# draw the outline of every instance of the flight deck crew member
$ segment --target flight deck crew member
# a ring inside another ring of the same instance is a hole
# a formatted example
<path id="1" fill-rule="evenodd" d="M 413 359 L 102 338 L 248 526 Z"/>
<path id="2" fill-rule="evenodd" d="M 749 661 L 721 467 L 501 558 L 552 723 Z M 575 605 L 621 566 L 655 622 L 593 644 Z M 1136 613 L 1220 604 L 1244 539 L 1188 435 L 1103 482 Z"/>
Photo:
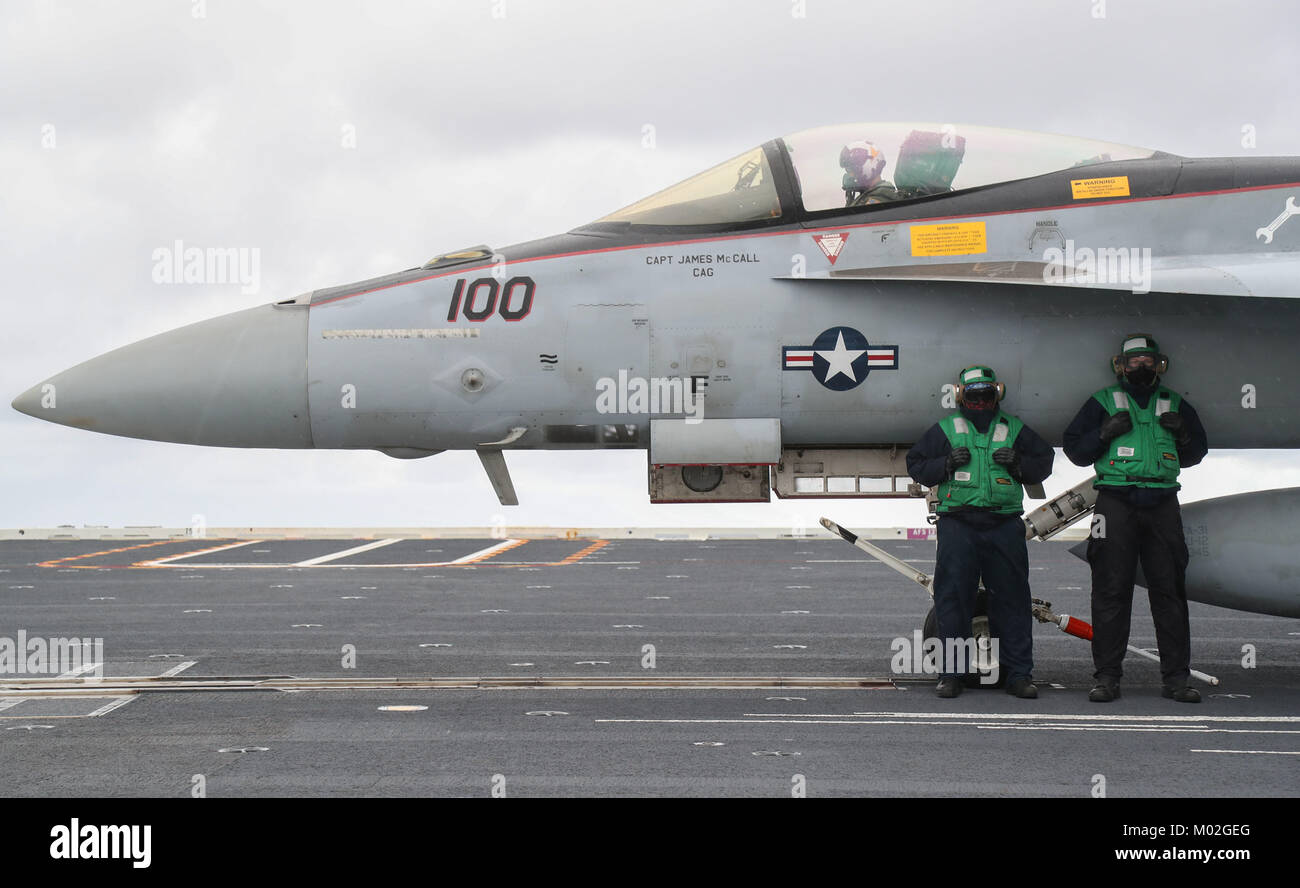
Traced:
<path id="1" fill-rule="evenodd" d="M 1164 696 L 1180 702 L 1200 702 L 1199 692 L 1190 686 L 1190 628 L 1184 578 L 1188 557 L 1177 496 L 1179 469 L 1198 464 L 1209 451 L 1205 431 L 1193 407 L 1177 393 L 1162 386 L 1159 381 L 1169 362 L 1148 334 L 1130 334 L 1122 343 L 1121 354 L 1111 359 L 1118 383 L 1095 393 L 1080 410 L 1064 433 L 1064 451 L 1073 464 L 1095 466 L 1097 495 L 1093 531 L 1086 551 L 1092 574 L 1093 657 L 1096 683 L 1088 697 L 1095 702 L 1108 702 L 1119 697 L 1122 663 L 1128 645 L 1136 566 L 1141 560 L 1159 649 Z"/>
<path id="2" fill-rule="evenodd" d="M 1024 484 L 1039 484 L 1051 474 L 1054 453 L 1044 440 L 1015 417 L 999 409 L 1006 388 L 987 366 L 972 366 L 961 371 L 957 388 L 958 410 L 931 427 L 907 454 L 908 472 L 916 482 L 938 490 L 937 553 L 933 588 L 938 632 L 945 651 L 951 650 L 948 639 L 968 639 L 981 576 L 989 593 L 988 608 L 991 634 L 999 640 L 999 667 L 1007 672 L 1006 691 L 1024 699 L 1038 697 L 1032 681 L 1032 627 L 1026 534 L 1022 518 Z M 959 665 L 945 658 L 936 691 L 939 697 L 957 697 L 964 687 Z"/>

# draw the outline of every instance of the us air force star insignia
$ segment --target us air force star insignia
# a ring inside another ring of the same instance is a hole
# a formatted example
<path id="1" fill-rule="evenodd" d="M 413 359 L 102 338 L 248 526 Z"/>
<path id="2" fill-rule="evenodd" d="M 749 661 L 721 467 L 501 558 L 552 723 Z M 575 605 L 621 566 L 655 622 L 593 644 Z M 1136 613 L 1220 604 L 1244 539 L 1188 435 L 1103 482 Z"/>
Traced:
<path id="1" fill-rule="evenodd" d="M 815 355 L 829 361 L 829 366 L 824 376 L 820 381 L 828 385 L 839 375 L 845 375 L 855 384 L 859 381 L 854 372 L 853 363 L 865 353 L 866 349 L 850 350 L 846 348 L 844 340 L 843 331 L 839 331 L 835 347 L 832 351 L 816 350 Z"/>
<path id="2" fill-rule="evenodd" d="M 832 327 L 817 336 L 811 347 L 783 347 L 783 369 L 788 370 L 810 370 L 819 383 L 833 391 L 845 391 L 856 387 L 863 382 L 872 369 L 898 369 L 899 346 L 870 346 L 862 333 L 850 327 Z"/>

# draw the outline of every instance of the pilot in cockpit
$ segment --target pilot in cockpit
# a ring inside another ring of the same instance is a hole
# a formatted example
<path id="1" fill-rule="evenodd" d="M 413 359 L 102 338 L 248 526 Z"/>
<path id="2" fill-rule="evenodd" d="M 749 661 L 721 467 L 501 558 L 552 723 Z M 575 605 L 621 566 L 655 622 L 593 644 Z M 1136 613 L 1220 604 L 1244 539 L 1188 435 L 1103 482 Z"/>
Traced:
<path id="1" fill-rule="evenodd" d="M 861 206 L 899 199 L 894 185 L 882 179 L 882 173 L 887 162 L 883 152 L 871 142 L 863 140 L 848 143 L 841 149 L 839 165 L 845 170 L 842 183 L 846 196 L 846 207 Z"/>

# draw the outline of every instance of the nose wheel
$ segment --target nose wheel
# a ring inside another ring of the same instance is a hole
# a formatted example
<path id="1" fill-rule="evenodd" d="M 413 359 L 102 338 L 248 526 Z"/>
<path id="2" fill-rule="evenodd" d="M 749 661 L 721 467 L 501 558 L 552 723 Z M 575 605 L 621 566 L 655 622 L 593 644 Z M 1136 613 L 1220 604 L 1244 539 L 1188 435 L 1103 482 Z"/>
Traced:
<path id="1" fill-rule="evenodd" d="M 964 677 L 964 683 L 967 688 L 1001 688 L 1005 685 L 1006 677 L 1004 672 L 997 668 L 997 661 L 992 652 L 988 613 L 988 592 L 981 586 L 977 594 L 970 630 L 970 637 L 975 638 L 978 652 L 977 671 Z M 925 618 L 923 625 L 923 638 L 939 638 L 936 608 L 932 605 Z M 981 682 L 981 677 L 988 677 L 996 668 L 998 678 L 993 682 Z"/>

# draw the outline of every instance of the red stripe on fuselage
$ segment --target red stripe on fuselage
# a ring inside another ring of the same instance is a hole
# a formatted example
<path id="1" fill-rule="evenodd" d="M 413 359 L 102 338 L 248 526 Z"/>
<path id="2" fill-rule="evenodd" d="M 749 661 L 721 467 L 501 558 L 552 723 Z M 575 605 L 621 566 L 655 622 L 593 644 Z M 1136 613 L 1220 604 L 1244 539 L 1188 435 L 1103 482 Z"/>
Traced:
<path id="1" fill-rule="evenodd" d="M 872 222 L 836 225 L 819 228 L 783 228 L 777 231 L 746 232 L 722 236 L 616 246 L 531 257 L 510 261 L 510 265 L 612 252 L 766 237 L 786 236 L 872 227 L 920 224 L 956 219 L 982 218 L 1001 215 L 1036 213 L 1055 210 L 1162 200 L 1180 199 L 1213 195 L 1300 187 L 1300 181 L 1283 184 L 1214 190 L 1171 195 L 1078 202 L 1008 210 Z M 311 304 L 314 308 L 357 296 L 449 276 L 467 274 L 493 268 L 491 264 L 463 268 L 459 268 L 400 283 L 391 284 L 328 298 Z"/>

